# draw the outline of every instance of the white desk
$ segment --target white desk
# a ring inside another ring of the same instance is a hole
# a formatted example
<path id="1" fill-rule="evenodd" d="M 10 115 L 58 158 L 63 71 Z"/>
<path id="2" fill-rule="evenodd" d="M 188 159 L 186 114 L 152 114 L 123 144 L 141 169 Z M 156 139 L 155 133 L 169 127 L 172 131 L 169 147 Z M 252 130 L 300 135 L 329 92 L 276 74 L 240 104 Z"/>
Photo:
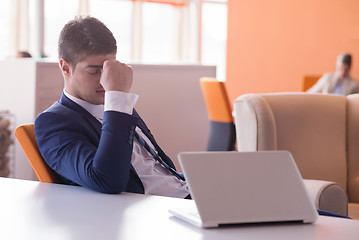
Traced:
<path id="1" fill-rule="evenodd" d="M 220 240 L 233 239 L 237 240 L 242 239 L 305 240 L 323 239 L 328 240 L 355 240 L 359 239 L 359 221 L 327 217 L 320 217 L 315 224 L 282 224 L 239 226 L 216 229 L 201 229 L 194 227 L 171 216 L 167 211 L 171 206 L 188 204 L 191 200 L 131 194 L 108 195 L 95 192 L 79 187 L 41 183 L 33 181 L 0 178 L 0 239 L 13 240 L 11 239 L 62 240 L 72 239 L 77 240 L 85 239 L 108 240 L 122 239 L 137 240 L 155 240 L 160 239 L 171 240 L 175 239 L 186 240 L 207 239 Z"/>

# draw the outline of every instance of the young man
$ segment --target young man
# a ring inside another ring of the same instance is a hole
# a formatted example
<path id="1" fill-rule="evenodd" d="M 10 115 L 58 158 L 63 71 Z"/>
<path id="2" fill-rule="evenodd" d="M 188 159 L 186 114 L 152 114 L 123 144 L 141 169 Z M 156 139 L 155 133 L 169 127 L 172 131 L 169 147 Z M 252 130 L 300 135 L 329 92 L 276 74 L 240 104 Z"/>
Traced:
<path id="1" fill-rule="evenodd" d="M 66 24 L 61 32 L 59 40 L 59 65 L 63 75 L 65 85 L 61 99 L 35 119 L 35 133 L 40 152 L 49 166 L 54 169 L 62 183 L 66 184 L 83 186 L 100 192 L 111 193 L 130 192 L 184 198 L 190 198 L 188 188 L 182 174 L 176 172 L 172 162 L 157 143 L 144 122 L 134 109 L 138 96 L 129 92 L 133 81 L 133 73 L 131 67 L 116 60 L 117 45 L 112 33 L 104 24 L 95 18 L 87 17 L 75 19 Z M 333 216 L 333 214 L 319 211 L 320 214 Z"/>
<path id="2" fill-rule="evenodd" d="M 115 38 L 109 29 L 97 19 L 89 17 L 78 17 L 65 25 L 60 34 L 58 47 L 59 55 L 59 65 L 63 75 L 65 85 L 61 99 L 36 118 L 35 125 L 35 132 L 38 145 L 41 153 L 48 165 L 55 170 L 64 184 L 79 185 L 101 192 L 110 193 L 131 192 L 184 198 L 189 195 L 188 188 L 181 174 L 176 172 L 172 162 L 159 146 L 142 119 L 134 109 L 138 96 L 129 92 L 133 81 L 133 72 L 130 66 L 116 60 L 117 47 Z"/>

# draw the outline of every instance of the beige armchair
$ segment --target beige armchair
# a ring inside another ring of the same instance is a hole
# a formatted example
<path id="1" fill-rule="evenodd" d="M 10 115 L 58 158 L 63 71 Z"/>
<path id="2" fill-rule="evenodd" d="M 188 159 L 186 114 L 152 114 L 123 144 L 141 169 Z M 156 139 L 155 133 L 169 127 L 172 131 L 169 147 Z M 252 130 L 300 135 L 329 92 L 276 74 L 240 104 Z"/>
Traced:
<path id="1" fill-rule="evenodd" d="M 341 213 L 346 213 L 343 204 L 343 195 L 341 191 L 345 190 L 349 198 L 349 216 L 359 219 L 359 94 L 346 96 L 302 93 L 274 93 L 272 94 L 248 94 L 240 96 L 234 103 L 235 119 L 238 149 L 240 151 L 275 150 L 289 150 L 292 154 L 304 179 L 313 179 L 325 181 L 305 181 L 309 191 L 318 192 L 312 195 L 318 209 Z"/>

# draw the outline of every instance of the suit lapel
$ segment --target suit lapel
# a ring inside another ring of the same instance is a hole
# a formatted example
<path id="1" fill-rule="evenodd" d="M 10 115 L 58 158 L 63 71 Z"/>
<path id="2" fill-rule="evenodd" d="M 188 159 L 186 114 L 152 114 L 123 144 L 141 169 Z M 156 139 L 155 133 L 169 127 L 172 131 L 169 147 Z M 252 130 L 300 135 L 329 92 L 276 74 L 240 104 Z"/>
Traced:
<path id="1" fill-rule="evenodd" d="M 333 92 L 335 86 L 337 82 L 337 79 L 335 74 L 334 74 L 330 76 L 331 78 L 329 82 L 328 90 L 328 94 L 329 93 Z"/>
<path id="2" fill-rule="evenodd" d="M 75 111 L 84 117 L 86 120 L 93 128 L 97 133 L 100 138 L 101 132 L 102 124 L 94 117 L 87 111 L 79 105 L 71 100 L 63 94 L 60 100 L 60 102 L 61 104 Z"/>

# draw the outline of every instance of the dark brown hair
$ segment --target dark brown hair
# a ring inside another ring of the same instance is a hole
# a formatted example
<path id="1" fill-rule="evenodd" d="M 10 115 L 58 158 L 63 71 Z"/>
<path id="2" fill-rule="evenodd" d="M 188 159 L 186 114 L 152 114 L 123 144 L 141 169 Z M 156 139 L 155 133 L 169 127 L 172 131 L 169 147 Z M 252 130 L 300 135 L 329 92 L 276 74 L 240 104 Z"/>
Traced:
<path id="1" fill-rule="evenodd" d="M 102 22 L 95 18 L 91 17 L 77 17 L 74 19 L 67 23 L 63 28 L 60 34 L 58 44 L 58 49 L 59 59 L 63 58 L 66 61 L 73 67 L 75 68 L 76 64 L 81 61 L 86 57 L 92 55 L 104 55 L 118 52 L 117 49 L 116 41 L 112 33 Z"/>
<path id="2" fill-rule="evenodd" d="M 352 58 L 351 54 L 347 53 L 344 53 L 340 54 L 337 58 L 337 65 L 344 64 L 345 64 L 350 68 L 352 64 Z"/>

